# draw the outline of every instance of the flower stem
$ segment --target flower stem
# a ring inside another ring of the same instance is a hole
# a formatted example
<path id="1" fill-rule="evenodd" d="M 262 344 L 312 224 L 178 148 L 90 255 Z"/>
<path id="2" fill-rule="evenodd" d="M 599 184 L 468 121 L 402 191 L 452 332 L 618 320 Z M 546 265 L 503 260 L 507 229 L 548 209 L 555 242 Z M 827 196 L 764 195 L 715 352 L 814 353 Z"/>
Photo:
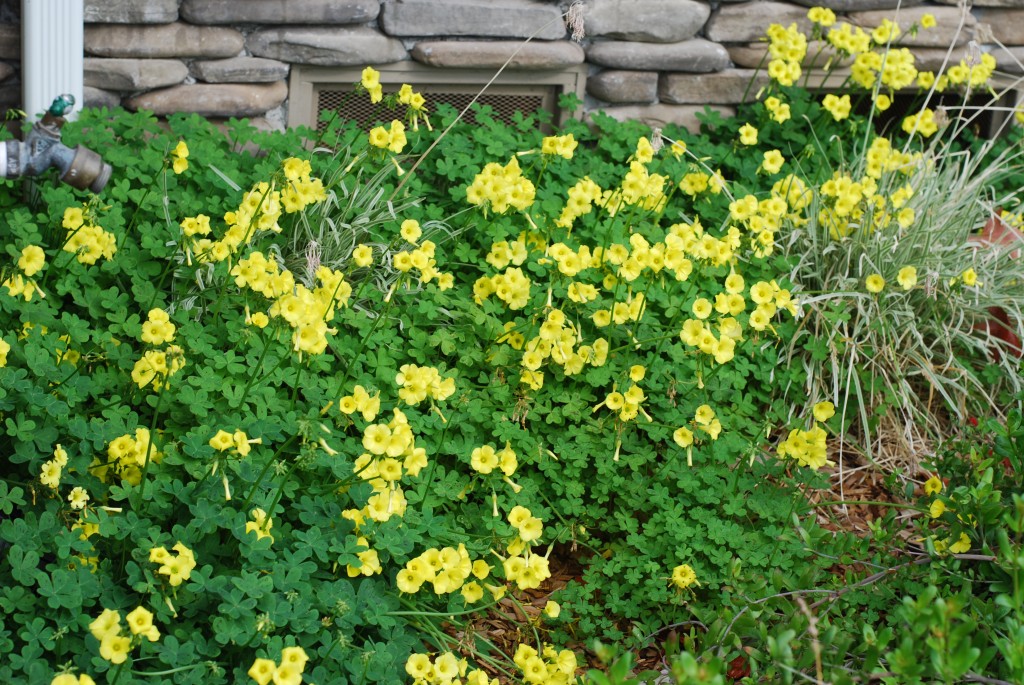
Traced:
<path id="1" fill-rule="evenodd" d="M 116 670 L 115 670 L 113 678 L 109 681 L 109 685 L 116 685 L 120 679 L 122 673 L 125 667 L 127 661 L 123 661 L 118 665 Z"/>
<path id="2" fill-rule="evenodd" d="M 199 664 L 195 664 L 162 671 L 150 672 L 135 671 L 133 670 L 129 672 L 133 675 L 148 677 L 153 677 L 162 676 L 204 667 L 206 665 L 201 663 Z"/>
<path id="3" fill-rule="evenodd" d="M 149 430 L 146 457 L 144 463 L 140 479 L 139 494 L 135 507 L 137 509 L 141 508 L 144 497 L 148 471 L 154 449 L 154 441 L 157 422 L 167 389 L 165 386 L 162 391 L 159 391 L 156 405 Z"/>
<path id="4" fill-rule="evenodd" d="M 265 465 L 258 475 L 256 480 L 248 495 L 244 501 L 241 508 L 244 512 L 248 507 L 267 474 L 280 455 L 299 435 L 294 434 L 278 448 Z"/>

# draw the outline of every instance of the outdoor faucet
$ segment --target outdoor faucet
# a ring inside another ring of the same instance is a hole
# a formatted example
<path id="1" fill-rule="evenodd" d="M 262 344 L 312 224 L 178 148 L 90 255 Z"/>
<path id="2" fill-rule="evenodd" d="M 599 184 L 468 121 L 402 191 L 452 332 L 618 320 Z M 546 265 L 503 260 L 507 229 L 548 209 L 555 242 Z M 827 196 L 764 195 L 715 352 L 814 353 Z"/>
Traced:
<path id="1" fill-rule="evenodd" d="M 23 141 L 6 141 L 0 148 L 0 176 L 11 179 L 42 174 L 51 167 L 59 169 L 61 181 L 81 190 L 87 189 L 98 194 L 106 185 L 112 175 L 112 167 L 103 161 L 99 154 L 80 145 L 72 149 L 62 143 L 60 130 L 66 121 L 63 116 L 75 105 L 75 98 L 69 94 L 64 94 L 57 97 L 41 120 L 34 124 Z"/>

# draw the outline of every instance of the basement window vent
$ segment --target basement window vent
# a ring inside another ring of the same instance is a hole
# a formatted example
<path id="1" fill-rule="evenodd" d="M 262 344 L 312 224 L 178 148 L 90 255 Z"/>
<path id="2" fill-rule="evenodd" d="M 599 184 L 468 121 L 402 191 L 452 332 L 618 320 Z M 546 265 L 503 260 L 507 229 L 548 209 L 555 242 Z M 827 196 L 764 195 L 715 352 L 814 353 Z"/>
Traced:
<path id="1" fill-rule="evenodd" d="M 971 119 L 969 128 L 976 136 L 987 139 L 995 138 L 1009 130 L 1010 118 L 1017 107 L 1024 102 L 1024 89 L 1017 80 L 997 73 L 990 82 L 994 92 L 975 90 L 965 102 L 962 91 L 933 92 L 927 104 L 933 111 L 943 106 L 951 118 Z M 893 93 L 891 107 L 884 112 L 874 114 L 874 124 L 877 131 L 900 131 L 904 117 L 921 111 L 922 105 L 922 95 L 915 87 Z M 838 69 L 830 74 L 812 70 L 808 82 L 821 84 L 814 90 L 819 96 L 829 92 L 838 94 L 852 92 L 843 86 L 849 77 L 849 70 Z M 870 113 L 872 101 L 867 97 L 859 98 L 851 97 L 855 104 L 853 110 L 857 114 L 866 115 Z"/>
<path id="2" fill-rule="evenodd" d="M 361 69 L 299 66 L 293 66 L 290 81 L 289 106 L 289 126 L 307 126 L 321 131 L 328 125 L 323 115 L 335 112 L 340 119 L 354 120 L 364 128 L 375 120 L 391 119 L 389 113 L 378 105 L 371 104 L 365 94 L 353 95 L 353 85 L 361 79 Z M 585 80 L 585 67 L 552 71 L 505 71 L 475 102 L 493 109 L 494 119 L 510 124 L 516 112 L 530 113 L 539 109 L 551 112 L 556 123 L 562 123 L 572 115 L 558 108 L 559 95 L 574 93 L 582 100 Z M 436 68 L 409 62 L 400 62 L 379 68 L 381 83 L 386 94 L 396 92 L 406 82 L 426 97 L 428 110 L 435 113 L 439 104 L 446 103 L 461 111 L 494 75 L 492 70 Z"/>

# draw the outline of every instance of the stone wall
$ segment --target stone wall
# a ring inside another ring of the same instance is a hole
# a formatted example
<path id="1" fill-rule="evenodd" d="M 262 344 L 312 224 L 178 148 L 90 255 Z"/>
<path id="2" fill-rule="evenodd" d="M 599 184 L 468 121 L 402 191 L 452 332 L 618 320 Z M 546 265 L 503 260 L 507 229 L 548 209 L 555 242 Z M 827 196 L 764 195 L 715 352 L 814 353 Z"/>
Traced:
<path id="1" fill-rule="evenodd" d="M 536 38 L 519 53 L 512 65 L 518 69 L 548 70 L 588 64 L 587 109 L 604 109 L 617 117 L 690 124 L 706 103 L 727 111 L 742 98 L 766 48 L 757 42 L 771 22 L 808 26 L 806 10 L 816 4 L 827 6 L 852 23 L 873 27 L 882 16 L 891 16 L 898 0 L 815 0 L 734 2 L 723 0 L 585 0 L 585 37 L 580 44 L 573 42 L 561 18 L 569 0 L 85 0 L 85 104 L 149 109 L 161 115 L 185 110 L 212 117 L 247 116 L 277 128 L 286 122 L 289 71 L 292 65 L 359 66 L 410 60 L 435 67 L 497 69 L 530 34 Z M 1007 73 L 1021 74 L 1024 57 L 1024 0 L 977 0 L 965 19 L 953 0 L 903 0 L 899 22 L 906 27 L 926 12 L 936 16 L 938 27 L 899 39 L 917 53 L 923 69 L 937 67 L 951 42 L 958 60 L 968 40 L 978 37 Z M 0 107 L 17 103 L 20 50 L 16 2 L 0 0 Z"/>

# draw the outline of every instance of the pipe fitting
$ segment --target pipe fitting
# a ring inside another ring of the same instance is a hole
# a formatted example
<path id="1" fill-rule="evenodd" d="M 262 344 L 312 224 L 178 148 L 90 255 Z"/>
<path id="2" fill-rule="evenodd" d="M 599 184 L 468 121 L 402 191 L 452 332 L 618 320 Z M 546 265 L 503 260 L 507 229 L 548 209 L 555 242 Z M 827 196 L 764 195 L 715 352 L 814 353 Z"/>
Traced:
<path id="1" fill-rule="evenodd" d="M 33 125 L 24 141 L 7 141 L 0 149 L 0 174 L 7 178 L 38 176 L 53 167 L 60 172 L 59 180 L 77 189 L 87 189 L 94 193 L 102 191 L 112 175 L 112 167 L 103 161 L 99 154 L 81 145 L 71 148 L 63 144 L 60 130 L 66 120 L 62 116 L 74 105 L 74 98 L 66 94 L 56 98 L 48 111 L 41 120 Z"/>

